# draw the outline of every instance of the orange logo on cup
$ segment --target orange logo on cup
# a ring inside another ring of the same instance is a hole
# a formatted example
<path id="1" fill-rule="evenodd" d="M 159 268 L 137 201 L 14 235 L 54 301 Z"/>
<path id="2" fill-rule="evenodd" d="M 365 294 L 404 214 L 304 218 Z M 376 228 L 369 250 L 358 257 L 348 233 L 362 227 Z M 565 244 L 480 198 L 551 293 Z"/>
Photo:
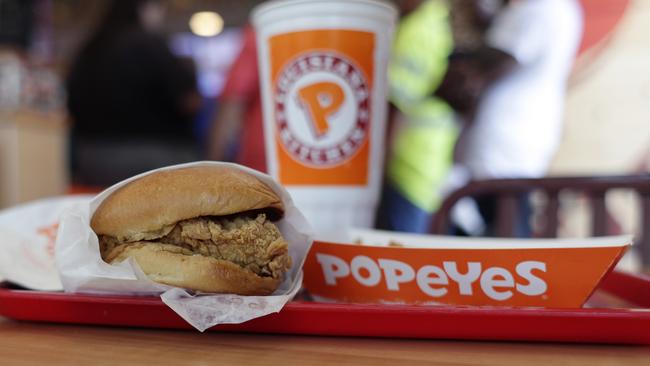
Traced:
<path id="1" fill-rule="evenodd" d="M 352 158 L 367 140 L 369 121 L 369 92 L 363 76 L 352 64 L 341 56 L 336 54 L 315 52 L 300 56 L 286 67 L 280 76 L 275 93 L 276 123 L 283 149 L 295 160 L 305 165 L 317 168 L 326 168 L 344 163 Z"/>
<path id="2" fill-rule="evenodd" d="M 464 305 L 532 306 L 546 307 L 580 307 L 588 298 L 602 278 L 624 252 L 624 246 L 583 248 L 497 249 L 438 249 L 379 247 L 314 242 L 304 266 L 304 286 L 311 294 L 338 301 L 367 303 L 372 302 L 433 303 Z"/>
<path id="3" fill-rule="evenodd" d="M 313 185 L 364 185 L 368 182 L 371 117 L 374 35 L 368 32 L 345 30 L 315 30 L 277 35 L 270 38 L 269 43 L 273 86 L 274 120 L 279 181 L 284 184 Z"/>
<path id="4" fill-rule="evenodd" d="M 331 82 L 318 82 L 304 87 L 298 90 L 298 94 L 314 130 L 314 134 L 316 138 L 322 138 L 329 130 L 328 117 L 340 109 L 344 99 L 344 94 L 343 90 L 338 84 Z"/>

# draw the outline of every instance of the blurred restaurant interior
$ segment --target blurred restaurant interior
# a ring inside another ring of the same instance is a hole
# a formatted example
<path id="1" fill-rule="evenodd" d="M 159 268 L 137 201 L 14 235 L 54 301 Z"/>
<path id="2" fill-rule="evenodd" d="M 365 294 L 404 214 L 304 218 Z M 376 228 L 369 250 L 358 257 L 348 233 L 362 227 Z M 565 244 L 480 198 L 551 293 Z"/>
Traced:
<path id="1" fill-rule="evenodd" d="M 83 45 L 95 31 L 111 2 L 104 0 L 0 0 L 0 209 L 35 199 L 75 192 L 87 192 L 100 188 L 104 183 L 77 184 L 71 175 L 70 158 L 70 128 L 75 123 L 68 112 L 66 86 L 73 63 Z M 650 168 L 650 126 L 648 122 L 650 91 L 650 73 L 646 67 L 650 62 L 650 2 L 643 0 L 598 1 L 582 0 L 583 20 L 582 40 L 570 74 L 564 105 L 562 138 L 546 176 L 590 176 L 647 174 Z M 168 47 L 175 56 L 191 62 L 198 92 L 189 103 L 194 110 L 191 135 L 199 153 L 186 155 L 188 160 L 206 159 L 205 139 L 210 133 L 210 125 L 220 106 L 220 97 L 231 65 L 241 50 L 251 8 L 262 1 L 170 0 L 158 1 L 148 16 L 159 22 L 156 32 L 165 36 Z M 561 207 L 559 235 L 567 237 L 588 236 L 591 217 L 583 195 L 567 193 Z M 607 195 L 608 210 L 620 233 L 639 232 L 641 214 L 638 199 L 633 193 L 622 191 Z M 396 1 L 402 11 L 412 8 L 417 1 Z M 450 1 L 460 8 L 466 1 Z M 97 165 L 96 170 L 106 169 Z"/>
<path id="2" fill-rule="evenodd" d="M 66 111 L 65 79 L 71 63 L 88 35 L 93 32 L 110 2 L 106 1 L 1 1 L 0 5 L 0 95 L 2 167 L 0 190 L 0 208 L 37 198 L 65 193 L 70 183 L 67 158 L 68 129 L 71 123 Z M 169 48 L 178 56 L 191 59 L 196 66 L 198 90 L 205 101 L 206 115 L 215 106 L 229 66 L 239 51 L 242 26 L 246 23 L 249 11 L 258 1 L 169 1 L 164 3 L 165 18 L 160 31 L 169 36 Z M 190 17 L 198 11 L 218 11 L 223 17 L 223 29 L 207 29 L 218 35 L 204 37 L 193 34 L 189 26 Z"/>

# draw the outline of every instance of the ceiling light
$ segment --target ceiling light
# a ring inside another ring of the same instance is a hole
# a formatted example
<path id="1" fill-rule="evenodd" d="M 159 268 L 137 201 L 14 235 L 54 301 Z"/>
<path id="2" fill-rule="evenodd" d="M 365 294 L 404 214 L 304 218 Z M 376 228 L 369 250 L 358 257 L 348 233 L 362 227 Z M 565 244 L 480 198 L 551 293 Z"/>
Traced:
<path id="1" fill-rule="evenodd" d="M 209 37 L 218 35 L 223 29 L 223 19 L 218 13 L 209 11 L 204 11 L 195 13 L 191 17 L 189 23 L 190 30 L 195 34 L 200 36 Z"/>

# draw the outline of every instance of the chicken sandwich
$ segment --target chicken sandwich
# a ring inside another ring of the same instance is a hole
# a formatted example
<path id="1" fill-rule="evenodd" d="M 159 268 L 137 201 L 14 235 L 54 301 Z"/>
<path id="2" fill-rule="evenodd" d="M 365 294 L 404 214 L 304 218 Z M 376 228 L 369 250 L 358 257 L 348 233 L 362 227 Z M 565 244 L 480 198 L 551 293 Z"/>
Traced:
<path id="1" fill-rule="evenodd" d="M 266 295 L 274 292 L 291 266 L 287 243 L 274 223 L 284 215 L 284 207 L 281 200 L 274 191 L 254 176 L 235 168 L 224 166 L 186 168 L 156 172 L 131 182 L 115 191 L 102 202 L 92 217 L 91 226 L 99 238 L 101 257 L 108 263 L 117 263 L 132 257 L 148 277 L 157 282 L 203 292 L 249 295 Z"/>

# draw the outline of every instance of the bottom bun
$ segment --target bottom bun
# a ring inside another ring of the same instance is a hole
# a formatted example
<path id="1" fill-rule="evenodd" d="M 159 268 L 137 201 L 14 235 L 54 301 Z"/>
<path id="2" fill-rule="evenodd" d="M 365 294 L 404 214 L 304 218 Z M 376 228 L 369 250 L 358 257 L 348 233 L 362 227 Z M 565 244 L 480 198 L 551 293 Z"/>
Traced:
<path id="1" fill-rule="evenodd" d="M 118 263 L 130 257 L 134 258 L 144 273 L 153 281 L 169 285 L 203 292 L 220 293 L 229 293 L 243 295 L 268 295 L 273 293 L 280 284 L 281 280 L 270 277 L 262 277 L 231 262 L 201 255 L 190 255 L 180 254 L 180 247 L 167 244 L 147 242 L 135 242 L 115 248 L 111 256 L 111 263 Z"/>

